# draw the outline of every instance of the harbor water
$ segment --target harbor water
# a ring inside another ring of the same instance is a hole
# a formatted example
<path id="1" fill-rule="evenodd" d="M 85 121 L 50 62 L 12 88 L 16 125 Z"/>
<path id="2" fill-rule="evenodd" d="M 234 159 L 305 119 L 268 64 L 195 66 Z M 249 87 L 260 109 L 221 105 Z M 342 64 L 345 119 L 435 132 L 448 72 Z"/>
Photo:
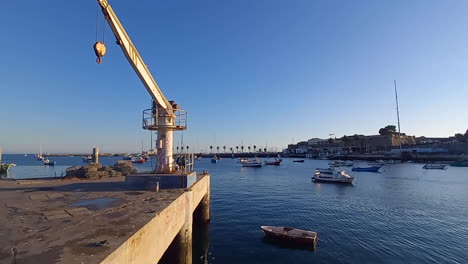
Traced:
<path id="1" fill-rule="evenodd" d="M 235 159 L 224 159 L 212 164 L 209 159 L 200 159 L 195 166 L 197 171 L 205 170 L 211 172 L 211 198 L 212 214 L 207 257 L 208 263 L 468 263 L 468 168 L 449 167 L 445 170 L 422 170 L 424 164 L 410 163 L 386 165 L 380 173 L 353 172 L 348 168 L 350 174 L 356 177 L 354 185 L 336 185 L 310 182 L 316 167 L 326 167 L 329 161 L 319 160 L 307 160 L 303 163 L 293 163 L 291 159 L 284 159 L 281 166 L 266 166 L 262 168 L 242 168 Z M 31 155 L 3 155 L 4 161 L 17 163 L 17 167 L 11 169 L 9 177 L 21 178 L 62 176 L 67 167 L 82 164 L 82 157 L 61 157 L 53 158 L 58 164 L 54 167 L 44 166 Z M 261 225 L 286 226 L 316 231 L 320 240 L 315 251 L 300 247 L 292 247 L 286 244 L 272 242 L 266 239 L 260 229 Z M 119 157 L 100 157 L 102 165 L 112 165 Z M 149 170 L 151 163 L 135 164 L 140 171 Z M 194 263 L 204 263 L 204 256 L 195 256 Z M 364 161 L 356 165 L 365 165 Z"/>

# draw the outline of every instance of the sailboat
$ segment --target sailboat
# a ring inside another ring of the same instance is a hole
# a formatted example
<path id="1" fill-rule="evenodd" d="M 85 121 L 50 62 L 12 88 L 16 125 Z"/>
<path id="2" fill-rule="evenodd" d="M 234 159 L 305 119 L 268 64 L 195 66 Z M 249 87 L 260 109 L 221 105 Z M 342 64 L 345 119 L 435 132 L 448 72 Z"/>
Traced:
<path id="1" fill-rule="evenodd" d="M 40 144 L 40 149 L 39 154 L 36 154 L 35 157 L 37 160 L 43 161 L 44 159 L 44 158 L 42 154 L 42 144 Z"/>

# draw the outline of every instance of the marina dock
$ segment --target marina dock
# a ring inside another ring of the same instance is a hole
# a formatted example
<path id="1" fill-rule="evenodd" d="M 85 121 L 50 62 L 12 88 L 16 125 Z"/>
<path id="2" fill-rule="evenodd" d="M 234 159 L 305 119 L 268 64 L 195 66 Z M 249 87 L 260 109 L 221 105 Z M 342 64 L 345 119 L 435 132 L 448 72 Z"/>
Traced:
<path id="1" fill-rule="evenodd" d="M 210 175 L 206 173 L 199 173 L 195 183 L 188 188 L 152 190 L 136 189 L 125 183 L 125 177 L 118 177 L 95 180 L 12 180 L 0 181 L 0 198 L 2 202 L 0 213 L 3 216 L 0 221 L 0 263 L 139 263 L 158 263 L 172 243 L 177 243 L 179 263 L 192 263 L 192 225 L 194 221 L 209 222 L 210 216 Z M 200 217 L 194 220 L 193 217 L 195 210 Z"/>

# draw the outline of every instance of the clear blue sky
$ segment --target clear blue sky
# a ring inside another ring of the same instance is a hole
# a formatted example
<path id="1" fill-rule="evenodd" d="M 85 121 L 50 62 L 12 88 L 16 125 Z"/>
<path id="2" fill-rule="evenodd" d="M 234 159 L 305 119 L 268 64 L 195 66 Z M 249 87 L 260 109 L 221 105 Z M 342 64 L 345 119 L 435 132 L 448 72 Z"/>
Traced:
<path id="1" fill-rule="evenodd" d="M 412 135 L 449 136 L 468 129 L 468 1 L 405 1 L 262 0 L 140 1 L 109 0 L 124 26 L 168 99 L 174 100 L 189 113 L 189 130 L 184 132 L 184 141 L 195 149 L 206 149 L 209 145 L 230 146 L 240 145 L 275 146 L 279 150 L 289 143 L 315 137 L 341 136 L 345 134 L 376 134 L 379 128 L 396 122 L 393 80 L 398 81 L 402 132 Z M 101 66 L 96 64 L 92 46 L 95 40 L 96 1 L 27 0 L 23 1 L 4 1 L 0 10 L 1 53 L 0 74 L 0 144 L 7 153 L 37 152 L 41 143 L 45 152 L 67 152 L 90 151 L 93 146 L 100 146 L 102 151 L 139 151 L 144 139 L 145 149 L 149 148 L 149 132 L 141 130 L 141 111 L 150 106 L 150 97 L 126 60 L 106 23 L 105 35 L 108 51 Z M 102 30 L 103 17 L 99 12 L 99 23 Z M 180 141 L 180 132 L 174 137 Z"/>

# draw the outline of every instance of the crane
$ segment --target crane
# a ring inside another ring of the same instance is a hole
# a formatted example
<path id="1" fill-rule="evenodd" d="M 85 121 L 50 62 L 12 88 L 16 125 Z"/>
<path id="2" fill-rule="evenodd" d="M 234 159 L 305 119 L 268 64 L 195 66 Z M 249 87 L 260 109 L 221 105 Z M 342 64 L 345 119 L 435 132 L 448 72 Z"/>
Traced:
<path id="1" fill-rule="evenodd" d="M 143 129 L 157 131 L 157 139 L 156 143 L 157 157 L 157 162 L 153 173 L 162 174 L 170 174 L 174 173 L 173 155 L 173 132 L 187 129 L 187 113 L 183 110 L 173 101 L 168 101 L 162 92 L 159 86 L 145 63 L 107 0 L 97 0 L 102 12 L 114 35 L 117 43 L 121 48 L 126 58 L 146 88 L 153 100 L 152 108 L 143 111 Z M 99 64 L 105 52 L 105 47 L 103 43 L 98 42 L 94 45 L 97 58 Z"/>

